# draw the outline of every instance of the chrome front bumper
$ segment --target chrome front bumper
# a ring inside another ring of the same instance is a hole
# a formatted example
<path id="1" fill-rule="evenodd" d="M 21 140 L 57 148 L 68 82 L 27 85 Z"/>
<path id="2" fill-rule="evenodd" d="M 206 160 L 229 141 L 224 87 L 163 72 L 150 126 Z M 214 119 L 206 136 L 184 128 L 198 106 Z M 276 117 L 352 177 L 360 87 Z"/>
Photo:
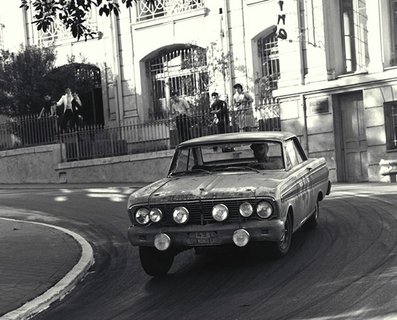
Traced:
<path id="1" fill-rule="evenodd" d="M 217 223 L 202 225 L 193 225 L 165 227 L 152 225 L 148 226 L 131 226 L 128 230 L 128 236 L 129 240 L 133 246 L 154 246 L 154 237 L 160 233 L 165 233 L 171 238 L 171 247 L 189 247 L 216 246 L 233 243 L 233 233 L 239 229 L 245 229 L 250 235 L 250 242 L 255 241 L 278 241 L 284 236 L 284 223 L 280 220 L 275 220 L 252 221 L 240 223 L 217 224 Z"/>

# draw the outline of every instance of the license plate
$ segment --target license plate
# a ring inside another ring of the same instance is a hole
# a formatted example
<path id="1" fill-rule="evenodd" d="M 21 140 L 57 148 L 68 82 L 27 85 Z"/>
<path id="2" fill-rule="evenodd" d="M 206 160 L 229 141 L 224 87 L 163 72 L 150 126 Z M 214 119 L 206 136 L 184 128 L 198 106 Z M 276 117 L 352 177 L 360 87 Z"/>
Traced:
<path id="1" fill-rule="evenodd" d="M 193 235 L 196 240 L 197 244 L 208 244 L 217 243 L 218 241 L 217 235 L 216 232 L 197 232 L 193 233 Z"/>
<path id="2" fill-rule="evenodd" d="M 207 239 L 211 238 L 211 233 L 209 232 L 196 232 L 196 239 Z"/>

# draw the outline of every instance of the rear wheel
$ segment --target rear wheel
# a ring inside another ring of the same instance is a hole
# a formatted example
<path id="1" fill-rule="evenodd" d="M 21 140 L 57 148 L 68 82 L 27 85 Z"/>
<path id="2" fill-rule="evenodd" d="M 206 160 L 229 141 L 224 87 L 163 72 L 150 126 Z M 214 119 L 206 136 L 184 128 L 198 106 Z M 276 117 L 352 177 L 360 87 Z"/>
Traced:
<path id="1" fill-rule="evenodd" d="M 306 230 L 310 230 L 316 228 L 317 224 L 318 226 L 319 212 L 320 214 L 319 205 L 319 201 L 317 201 L 316 204 L 314 213 L 310 216 L 306 222 L 305 221 L 304 227 Z"/>
<path id="2" fill-rule="evenodd" d="M 271 243 L 271 251 L 274 257 L 279 258 L 285 256 L 288 252 L 290 248 L 292 239 L 293 228 L 291 214 L 288 214 L 284 225 L 284 234 L 282 238 L 279 241 Z"/>
<path id="3" fill-rule="evenodd" d="M 158 277 L 166 275 L 171 267 L 174 259 L 174 254 L 168 251 L 160 251 L 153 247 L 139 247 L 139 252 L 141 264 L 145 272 L 149 275 L 154 277 Z"/>

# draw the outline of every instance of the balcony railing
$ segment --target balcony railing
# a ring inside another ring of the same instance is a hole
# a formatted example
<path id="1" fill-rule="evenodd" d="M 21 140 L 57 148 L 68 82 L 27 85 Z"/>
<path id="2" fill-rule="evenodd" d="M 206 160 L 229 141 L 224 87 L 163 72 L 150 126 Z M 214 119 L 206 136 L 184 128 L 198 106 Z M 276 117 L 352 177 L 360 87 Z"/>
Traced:
<path id="1" fill-rule="evenodd" d="M 46 32 L 40 31 L 38 37 L 38 44 L 42 46 L 47 46 L 55 44 L 60 44 L 70 42 L 75 40 L 70 30 L 67 30 L 64 25 L 60 20 L 55 20 L 49 27 Z M 98 32 L 97 16 L 95 12 L 89 12 L 86 25 L 93 32 Z"/>
<path id="2" fill-rule="evenodd" d="M 138 1 L 137 8 L 137 21 L 143 21 L 176 14 L 183 13 L 195 10 L 204 7 L 204 0 L 164 0 L 146 1 L 142 0 Z"/>

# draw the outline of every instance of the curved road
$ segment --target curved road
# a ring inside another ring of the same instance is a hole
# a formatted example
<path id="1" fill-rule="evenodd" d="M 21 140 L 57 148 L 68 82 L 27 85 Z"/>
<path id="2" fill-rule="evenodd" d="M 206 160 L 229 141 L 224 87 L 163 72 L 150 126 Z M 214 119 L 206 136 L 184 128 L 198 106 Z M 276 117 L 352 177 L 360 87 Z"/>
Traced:
<path id="1" fill-rule="evenodd" d="M 244 254 L 238 251 L 210 256 L 195 256 L 192 249 L 177 256 L 169 275 L 162 279 L 152 279 L 143 272 L 139 264 L 138 251 L 129 244 L 126 235 L 129 224 L 126 212 L 126 199 L 129 188 L 0 190 L 0 205 L 26 210 L 26 217 L 68 228 L 84 236 L 93 245 L 96 263 L 84 281 L 65 299 L 34 319 L 80 320 L 102 319 L 273 319 L 397 319 L 397 184 L 339 184 L 333 188 L 332 194 L 321 203 L 320 223 L 317 229 L 311 232 L 299 231 L 294 235 L 292 249 L 286 257 L 280 260 L 271 260 L 262 252 L 254 251 Z"/>

